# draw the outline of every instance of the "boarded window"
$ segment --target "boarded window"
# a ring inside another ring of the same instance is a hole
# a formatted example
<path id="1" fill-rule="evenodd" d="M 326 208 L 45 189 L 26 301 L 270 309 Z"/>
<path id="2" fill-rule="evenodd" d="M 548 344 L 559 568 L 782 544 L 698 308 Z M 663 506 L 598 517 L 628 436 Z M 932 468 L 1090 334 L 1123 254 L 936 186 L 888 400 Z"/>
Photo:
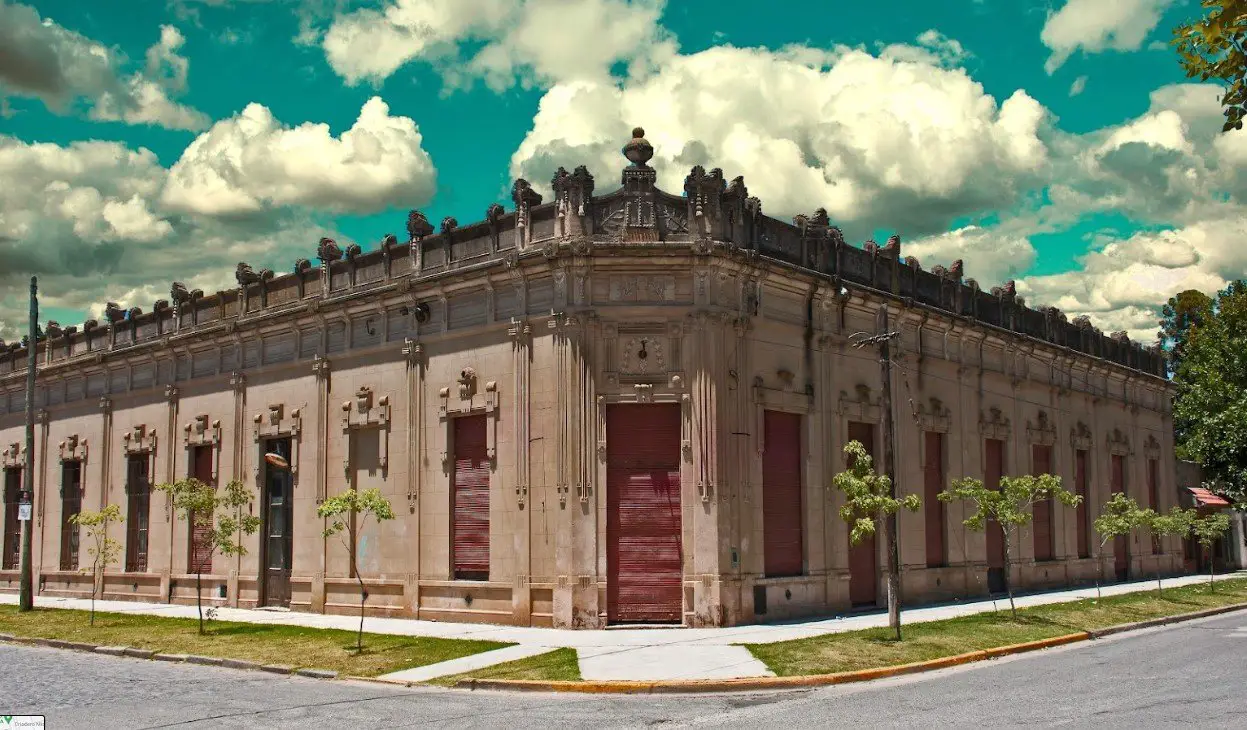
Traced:
<path id="1" fill-rule="evenodd" d="M 764 416 L 763 490 L 764 544 L 765 575 L 770 577 L 799 575 L 803 573 L 803 528 L 801 450 L 801 415 L 767 410 Z"/>
<path id="2" fill-rule="evenodd" d="M 127 529 L 126 572 L 146 572 L 148 567 L 148 538 L 150 495 L 148 468 L 149 460 L 146 454 L 127 456 L 127 477 L 126 488 L 128 505 L 126 525 Z"/>
<path id="3" fill-rule="evenodd" d="M 21 470 L 15 469 L 5 469 L 4 474 L 4 504 L 3 569 L 8 570 L 18 569 L 20 565 L 21 524 L 18 518 L 18 511 L 21 487 Z"/>
<path id="4" fill-rule="evenodd" d="M 1053 502 L 1051 497 L 1036 501 L 1033 505 L 1033 521 L 1034 555 L 1036 561 L 1054 560 Z M 1052 474 L 1052 446 L 1032 445 L 1033 475 Z"/>
<path id="5" fill-rule="evenodd" d="M 947 559 L 945 535 L 945 503 L 938 500 L 938 494 L 944 489 L 944 434 L 937 432 L 925 432 L 924 437 L 924 493 L 923 497 L 925 518 L 926 561 L 928 567 L 941 567 L 946 565 Z"/>
<path id="6" fill-rule="evenodd" d="M 490 467 L 487 452 L 487 416 L 483 414 L 456 418 L 453 423 L 454 474 L 453 497 L 453 568 L 455 580 L 488 580 L 490 567 Z"/>

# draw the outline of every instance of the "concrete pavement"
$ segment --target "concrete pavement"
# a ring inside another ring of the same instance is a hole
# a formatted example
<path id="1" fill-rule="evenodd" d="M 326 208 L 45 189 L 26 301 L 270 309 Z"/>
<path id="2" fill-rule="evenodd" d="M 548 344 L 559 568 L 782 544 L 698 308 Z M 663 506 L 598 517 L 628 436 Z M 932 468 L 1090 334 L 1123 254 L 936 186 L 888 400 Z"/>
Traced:
<path id="1" fill-rule="evenodd" d="M 371 633 L 465 639 L 481 639 L 520 644 L 533 655 L 561 647 L 577 649 L 583 676 L 587 679 L 657 680 L 668 679 L 715 679 L 768 676 L 766 669 L 740 643 L 770 643 L 888 625 L 886 613 L 871 613 L 781 623 L 720 628 L 614 629 L 607 631 L 573 630 L 453 623 L 394 618 L 366 618 L 364 630 Z M 218 620 L 356 630 L 359 617 L 223 607 L 217 613 Z M 1007 601 L 978 600 L 904 610 L 905 623 L 933 621 L 993 611 L 1007 605 Z M 97 600 L 97 611 L 192 618 L 196 616 L 196 606 Z M 1026 595 L 1015 599 L 1020 608 L 1096 597 L 1095 587 Z M 1155 590 L 1154 579 L 1103 586 L 1103 596 Z M 39 607 L 88 609 L 89 600 L 39 596 L 35 601 Z M 460 673 L 459 664 L 450 662 L 423 668 L 424 679 Z M 1195 575 L 1164 579 L 1165 587 L 1175 587 L 1207 581 L 1208 576 Z M 17 595 L 1 594 L 0 603 L 16 603 Z M 1239 574 L 1216 576 L 1222 580 Z"/>
<path id="2" fill-rule="evenodd" d="M 1203 620 L 1125 634 L 1066 647 L 903 678 L 813 690 L 711 695 L 579 696 L 392 687 L 344 681 L 328 682 L 201 666 L 138 661 L 37 647 L 0 645 L 0 714 L 46 714 L 49 728 L 307 728 L 498 728 L 507 730 L 567 728 L 713 727 L 778 728 L 899 727 L 903 728 L 1068 726 L 1093 729 L 1193 726 L 1204 728 L 1241 728 L 1247 702 L 1240 683 L 1247 674 L 1247 610 Z"/>

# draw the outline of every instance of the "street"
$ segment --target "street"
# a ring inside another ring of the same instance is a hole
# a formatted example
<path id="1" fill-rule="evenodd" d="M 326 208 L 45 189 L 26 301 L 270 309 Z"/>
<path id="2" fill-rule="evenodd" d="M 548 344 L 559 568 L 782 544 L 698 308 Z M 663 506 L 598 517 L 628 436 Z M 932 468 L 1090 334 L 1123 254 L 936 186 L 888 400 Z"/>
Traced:
<path id="1" fill-rule="evenodd" d="M 45 714 L 48 728 L 149 728 L 174 726 L 228 728 L 334 727 L 339 728 L 462 727 L 511 728 L 688 726 L 771 727 L 885 726 L 889 727 L 1062 725 L 1131 728 L 1186 724 L 1208 727 L 1241 727 L 1247 706 L 1240 682 L 1247 676 L 1247 613 L 1243 612 L 923 675 L 818 690 L 702 696 L 601 696 L 479 692 L 393 688 L 373 684 L 277 677 L 254 672 L 118 658 L 36 647 L 0 645 L 2 714 Z"/>

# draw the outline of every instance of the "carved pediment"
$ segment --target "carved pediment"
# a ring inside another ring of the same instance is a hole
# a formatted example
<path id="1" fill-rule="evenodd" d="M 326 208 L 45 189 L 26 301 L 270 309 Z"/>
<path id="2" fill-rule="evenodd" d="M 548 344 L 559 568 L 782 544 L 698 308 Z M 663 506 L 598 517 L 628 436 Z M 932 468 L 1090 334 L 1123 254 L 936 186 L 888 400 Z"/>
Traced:
<path id="1" fill-rule="evenodd" d="M 920 426 L 923 431 L 928 431 L 946 433 L 950 431 L 951 425 L 951 412 L 938 397 L 930 397 L 927 404 L 919 404 L 917 409 Z"/>
<path id="2" fill-rule="evenodd" d="M 1118 428 L 1114 428 L 1106 435 L 1106 443 L 1110 453 L 1116 455 L 1130 455 L 1132 451 L 1128 436 Z"/>
<path id="3" fill-rule="evenodd" d="M 75 461 L 86 462 L 88 454 L 88 446 L 87 439 L 80 438 L 77 434 L 72 434 L 58 444 L 59 458 L 60 462 L 71 462 Z"/>
<path id="4" fill-rule="evenodd" d="M 123 451 L 127 454 L 136 454 L 151 453 L 155 451 L 157 440 L 155 430 L 144 424 L 139 424 L 134 426 L 122 436 Z"/>
<path id="5" fill-rule="evenodd" d="M 844 417 L 852 421 L 876 423 L 882 419 L 878 397 L 872 397 L 871 390 L 868 385 L 860 383 L 855 385 L 853 395 L 841 389 L 838 404 L 838 411 Z"/>
<path id="6" fill-rule="evenodd" d="M 1055 443 L 1055 426 L 1050 420 L 1046 411 L 1040 410 L 1037 415 L 1035 421 L 1027 420 L 1027 435 L 1028 439 L 1031 443 L 1050 446 Z"/>
<path id="7" fill-rule="evenodd" d="M 221 424 L 219 420 L 211 421 L 207 414 L 201 414 L 183 427 L 184 435 L 184 442 L 187 447 L 202 446 L 219 446 L 221 439 Z"/>
<path id="8" fill-rule="evenodd" d="M 390 403 L 388 395 L 376 399 L 373 391 L 370 387 L 364 386 L 357 390 L 353 398 L 342 403 L 344 429 L 375 427 L 385 427 L 389 425 L 390 417 Z"/>
<path id="9" fill-rule="evenodd" d="M 1002 440 L 1008 440 L 1011 433 L 1011 420 L 1004 415 L 999 407 L 990 407 L 987 411 L 980 413 L 979 424 L 980 432 L 987 438 Z"/>
<path id="10" fill-rule="evenodd" d="M 1086 423 L 1079 421 L 1075 426 L 1071 428 L 1071 443 L 1075 449 L 1087 451 L 1091 449 L 1092 443 L 1092 434 L 1091 430 Z"/>
<path id="11" fill-rule="evenodd" d="M 25 449 L 23 445 L 19 443 L 12 443 L 4 448 L 0 453 L 0 468 L 23 468 L 25 463 Z"/>
<path id="12" fill-rule="evenodd" d="M 1148 435 L 1144 442 L 1144 450 L 1147 457 L 1151 459 L 1160 459 L 1161 445 L 1153 433 Z"/>

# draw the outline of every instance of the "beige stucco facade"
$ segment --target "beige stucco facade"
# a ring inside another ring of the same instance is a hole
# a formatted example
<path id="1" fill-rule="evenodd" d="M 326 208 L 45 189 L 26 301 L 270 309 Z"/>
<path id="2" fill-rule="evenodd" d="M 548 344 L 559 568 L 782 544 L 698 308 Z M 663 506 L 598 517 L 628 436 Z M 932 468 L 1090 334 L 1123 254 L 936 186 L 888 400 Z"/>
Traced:
<path id="1" fill-rule="evenodd" d="M 924 432 L 942 432 L 944 479 L 984 475 L 986 438 L 1004 441 L 1004 474 L 1030 473 L 1033 444 L 1051 445 L 1054 472 L 1073 485 L 1075 450 L 1088 452 L 1089 520 L 1109 496 L 1112 456 L 1123 457 L 1126 491 L 1147 504 L 1149 461 L 1157 462 L 1159 508 L 1175 503 L 1170 398 L 1158 353 L 1050 311 L 1030 310 L 1007 286 L 989 293 L 961 277 L 959 265 L 927 271 L 900 255 L 900 244 L 848 246 L 820 212 L 790 224 L 765 217 L 740 182 L 695 168 L 681 198 L 655 190 L 653 170 L 641 164 L 624 170 L 624 189 L 598 198 L 585 171 L 555 177 L 555 201 L 545 203 L 522 181 L 516 183 L 513 213 L 492 205 L 485 221 L 464 228 L 447 219 L 436 234 L 419 214 L 409 220 L 409 244 L 389 239 L 368 253 L 322 241 L 320 267 L 303 260 L 283 277 L 239 267 L 239 288 L 205 296 L 178 287 L 151 312 L 110 310 L 109 320 L 85 333 L 50 328 L 39 349 L 34 512 L 36 584 L 41 595 L 87 595 L 89 577 L 60 567 L 62 462 L 80 461 L 84 509 L 126 504 L 127 452 L 147 453 L 155 483 L 189 475 L 191 447 L 212 448 L 217 484 L 237 478 L 259 493 L 265 488 L 265 438 L 290 438 L 293 492 L 289 605 L 296 610 L 346 612 L 359 605 L 346 552 L 315 514 L 318 501 L 344 489 L 378 487 L 398 516 L 363 533 L 358 568 L 370 585 L 369 608 L 374 614 L 542 626 L 601 628 L 608 619 L 608 408 L 614 403 L 677 404 L 681 414 L 679 473 L 683 624 L 722 625 L 840 612 L 849 607 L 849 544 L 831 477 L 841 469 L 849 422 L 880 423 L 880 367 L 872 350 L 852 347 L 851 334 L 874 331 L 878 308 L 885 305 L 900 336 L 893 342 L 897 477 L 900 493 L 924 493 Z M 762 418 L 768 408 L 801 415 L 802 572 L 794 576 L 764 576 Z M 899 516 L 903 592 L 909 602 L 987 595 L 986 537 L 963 527 L 963 507 L 946 507 L 942 557 L 928 555 L 924 512 Z M 453 421 L 466 413 L 486 416 L 489 461 L 489 567 L 487 580 L 455 580 L 452 562 Z M 145 571 L 108 570 L 106 598 L 192 602 L 188 528 L 162 494 L 152 494 Z M 1013 549 L 1018 587 L 1063 586 L 1113 574 L 1113 555 L 1090 533 L 1090 556 L 1079 558 L 1077 514 L 1059 506 L 1052 516 L 1053 559 L 1036 561 L 1031 532 L 1024 529 Z M 203 584 L 212 602 L 250 607 L 266 601 L 262 540 L 256 534 L 242 559 L 216 559 Z M 0 356 L 0 440 L 6 469 L 22 469 L 25 351 L 15 347 Z M 1181 570 L 1181 544 L 1165 540 L 1158 555 L 1145 543 L 1130 544 L 1130 575 Z M 0 589 L 17 590 L 17 571 L 2 571 Z M 876 600 L 886 600 L 880 571 Z M 881 540 L 876 565 L 886 566 Z"/>

